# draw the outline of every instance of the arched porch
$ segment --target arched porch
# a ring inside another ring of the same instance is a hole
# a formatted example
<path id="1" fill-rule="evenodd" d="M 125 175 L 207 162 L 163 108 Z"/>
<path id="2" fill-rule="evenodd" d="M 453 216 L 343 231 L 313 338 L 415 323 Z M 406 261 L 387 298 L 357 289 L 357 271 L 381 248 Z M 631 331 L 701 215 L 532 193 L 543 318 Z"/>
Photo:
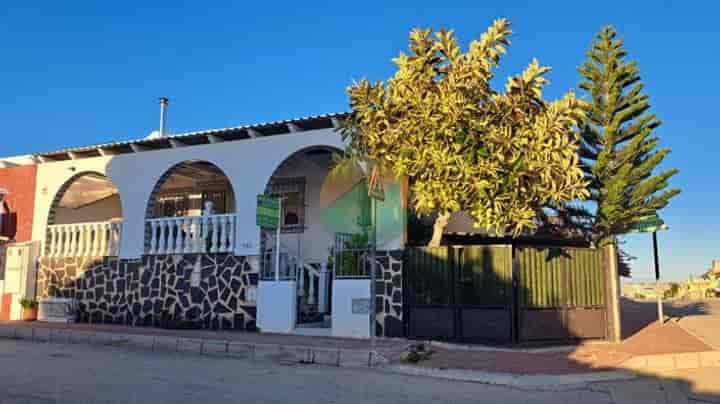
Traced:
<path id="1" fill-rule="evenodd" d="M 123 215 L 118 189 L 107 176 L 96 172 L 81 172 L 73 176 L 62 185 L 53 200 L 48 215 L 45 254 L 50 257 L 86 256 L 90 257 L 117 256 L 119 251 L 119 242 Z"/>

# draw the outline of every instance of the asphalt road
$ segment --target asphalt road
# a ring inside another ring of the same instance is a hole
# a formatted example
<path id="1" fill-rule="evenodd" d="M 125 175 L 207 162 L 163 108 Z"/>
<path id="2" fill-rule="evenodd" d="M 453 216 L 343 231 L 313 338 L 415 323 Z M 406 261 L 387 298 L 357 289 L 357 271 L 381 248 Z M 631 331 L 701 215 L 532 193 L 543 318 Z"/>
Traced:
<path id="1" fill-rule="evenodd" d="M 536 389 L 522 389 L 391 374 L 376 370 L 325 367 L 316 365 L 283 365 L 266 362 L 254 362 L 185 354 L 139 351 L 116 347 L 35 343 L 0 338 L 0 403 L 52 403 L 56 404 L 75 403 L 245 403 L 409 403 L 580 403 L 585 404 L 608 403 L 688 403 L 688 395 L 698 402 L 720 403 L 720 388 L 716 382 L 719 369 L 709 368 L 675 372 L 659 377 L 642 377 L 634 380 L 618 382 L 603 382 L 568 391 L 540 391 Z"/>
<path id="2" fill-rule="evenodd" d="M 527 391 L 503 387 L 398 375 L 363 369 L 346 369 L 306 365 L 286 366 L 268 363 L 253 363 L 236 360 L 172 354 L 133 351 L 121 348 L 74 345 L 52 345 L 0 339 L 0 402 L 5 403 L 241 403 L 529 403 L 579 403 L 588 404 L 612 402 L 609 393 L 589 391 L 549 392 Z"/>

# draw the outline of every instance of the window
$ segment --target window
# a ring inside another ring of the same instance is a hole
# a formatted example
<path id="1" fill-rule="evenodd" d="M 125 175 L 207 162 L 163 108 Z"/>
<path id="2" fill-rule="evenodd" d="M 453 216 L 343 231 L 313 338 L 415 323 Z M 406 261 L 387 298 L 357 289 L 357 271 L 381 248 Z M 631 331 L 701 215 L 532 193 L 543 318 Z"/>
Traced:
<path id="1" fill-rule="evenodd" d="M 270 184 L 269 195 L 273 197 L 282 197 L 282 232 L 304 232 L 305 206 L 305 178 L 281 178 L 275 180 Z"/>

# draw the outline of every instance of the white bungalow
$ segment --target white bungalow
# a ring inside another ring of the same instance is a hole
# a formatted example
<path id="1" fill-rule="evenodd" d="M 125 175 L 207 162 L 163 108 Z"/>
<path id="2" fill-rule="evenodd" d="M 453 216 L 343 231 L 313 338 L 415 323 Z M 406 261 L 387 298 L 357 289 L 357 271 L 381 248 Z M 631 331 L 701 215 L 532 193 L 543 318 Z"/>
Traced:
<path id="1" fill-rule="evenodd" d="M 345 147 L 335 128 L 345 114 L 331 114 L 274 122 L 177 134 L 165 134 L 163 109 L 160 131 L 146 138 L 36 154 L 37 172 L 32 238 L 39 246 L 37 296 L 50 302 L 72 302 L 79 321 L 179 327 L 189 326 L 219 329 L 258 329 L 262 331 L 367 337 L 370 331 L 369 314 L 370 286 L 366 246 L 352 243 L 363 238 L 362 178 L 331 179 L 327 176 L 334 164 L 333 155 Z M 403 189 L 395 182 L 386 182 L 387 200 L 378 204 L 378 241 L 380 276 L 389 280 L 378 294 L 379 332 L 388 336 L 401 332 L 401 282 L 397 281 L 401 265 L 397 251 L 404 247 Z M 276 245 L 274 230 L 262 230 L 256 225 L 257 195 L 283 197 L 280 244 Z"/>

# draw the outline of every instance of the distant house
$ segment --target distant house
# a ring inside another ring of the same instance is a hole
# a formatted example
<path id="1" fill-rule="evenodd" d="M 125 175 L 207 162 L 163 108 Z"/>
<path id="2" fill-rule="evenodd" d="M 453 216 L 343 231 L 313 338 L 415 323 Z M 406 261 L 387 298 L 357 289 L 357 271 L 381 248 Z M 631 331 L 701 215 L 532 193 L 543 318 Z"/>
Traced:
<path id="1" fill-rule="evenodd" d="M 658 290 L 664 295 L 666 291 L 670 290 L 673 284 L 665 282 L 657 284 L 654 282 L 626 282 L 622 284 L 622 296 L 627 298 L 636 299 L 656 299 L 657 297 Z"/>
<path id="2" fill-rule="evenodd" d="M 720 279 L 720 260 L 713 260 L 712 263 L 711 268 L 706 271 L 703 275 L 703 277 L 711 279 Z"/>

